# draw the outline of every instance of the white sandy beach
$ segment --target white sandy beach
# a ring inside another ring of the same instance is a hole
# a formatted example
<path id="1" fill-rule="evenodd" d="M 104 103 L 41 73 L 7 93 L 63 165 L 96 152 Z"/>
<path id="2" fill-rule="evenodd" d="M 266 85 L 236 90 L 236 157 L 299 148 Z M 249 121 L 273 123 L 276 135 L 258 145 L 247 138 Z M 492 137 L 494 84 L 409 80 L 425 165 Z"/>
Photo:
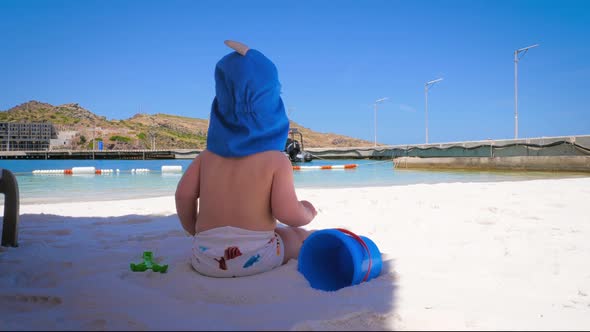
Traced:
<path id="1" fill-rule="evenodd" d="M 297 262 L 293 260 L 279 268 L 261 275 L 231 279 L 215 279 L 201 276 L 190 267 L 191 240 L 182 230 L 175 213 L 173 197 L 102 202 L 20 205 L 19 248 L 0 248 L 0 330 L 211 330 L 489 330 L 590 330 L 590 180 L 585 178 L 488 183 L 456 183 L 345 189 L 297 189 L 298 198 L 313 201 L 319 213 L 308 229 L 342 227 L 372 239 L 382 251 L 384 263 L 382 274 L 369 282 L 332 292 L 313 290 L 297 269 Z M 152 250 L 158 262 L 169 264 L 168 274 L 130 272 L 129 262 L 141 262 L 141 253 Z"/>

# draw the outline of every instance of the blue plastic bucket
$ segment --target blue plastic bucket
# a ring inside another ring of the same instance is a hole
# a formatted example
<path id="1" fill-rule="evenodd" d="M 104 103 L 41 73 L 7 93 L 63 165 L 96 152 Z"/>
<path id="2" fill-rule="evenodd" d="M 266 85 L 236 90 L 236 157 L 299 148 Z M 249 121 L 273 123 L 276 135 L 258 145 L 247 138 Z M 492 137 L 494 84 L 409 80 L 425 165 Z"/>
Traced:
<path id="1" fill-rule="evenodd" d="M 355 285 L 374 278 L 380 274 L 382 267 L 381 253 L 373 241 L 363 236 L 359 236 L 349 231 L 342 229 L 326 229 L 313 232 L 304 242 L 299 253 L 298 264 L 298 269 L 305 277 L 313 288 L 328 291 L 334 291 L 344 287 Z"/>

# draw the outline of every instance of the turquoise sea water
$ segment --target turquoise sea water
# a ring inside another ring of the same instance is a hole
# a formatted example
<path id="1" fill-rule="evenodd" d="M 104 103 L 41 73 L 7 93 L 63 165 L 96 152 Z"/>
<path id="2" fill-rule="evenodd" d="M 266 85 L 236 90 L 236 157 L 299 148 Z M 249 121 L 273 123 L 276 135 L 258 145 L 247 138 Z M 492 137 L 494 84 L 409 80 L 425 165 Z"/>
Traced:
<path id="1" fill-rule="evenodd" d="M 16 174 L 19 187 L 21 204 L 38 203 L 129 199 L 173 195 L 182 173 L 161 173 L 162 165 L 182 166 L 183 173 L 192 160 L 0 160 L 0 168 L 6 168 Z M 357 169 L 343 170 L 308 170 L 294 171 L 295 188 L 358 187 L 400 185 L 424 183 L 459 182 L 486 182 L 509 181 L 550 178 L 587 177 L 589 174 L 536 172 L 429 171 L 394 169 L 392 161 L 358 160 L 315 160 L 311 162 L 297 164 L 302 166 L 358 164 Z M 99 169 L 119 169 L 121 172 L 107 175 L 45 175 L 33 174 L 32 170 L 65 169 L 89 166 Z M 146 168 L 152 171 L 148 173 L 131 173 L 131 169 Z"/>

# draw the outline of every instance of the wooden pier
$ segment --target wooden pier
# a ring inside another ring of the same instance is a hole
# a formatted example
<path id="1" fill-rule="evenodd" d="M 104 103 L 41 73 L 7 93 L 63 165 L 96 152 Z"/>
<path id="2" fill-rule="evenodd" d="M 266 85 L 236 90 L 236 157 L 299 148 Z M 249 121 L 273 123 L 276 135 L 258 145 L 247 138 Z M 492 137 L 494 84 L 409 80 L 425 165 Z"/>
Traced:
<path id="1" fill-rule="evenodd" d="M 89 160 L 100 159 L 129 160 L 146 160 L 169 159 L 193 159 L 202 150 L 182 149 L 176 149 L 174 150 L 59 150 L 37 151 L 0 151 L 0 159 L 77 159 L 91 159 Z"/>

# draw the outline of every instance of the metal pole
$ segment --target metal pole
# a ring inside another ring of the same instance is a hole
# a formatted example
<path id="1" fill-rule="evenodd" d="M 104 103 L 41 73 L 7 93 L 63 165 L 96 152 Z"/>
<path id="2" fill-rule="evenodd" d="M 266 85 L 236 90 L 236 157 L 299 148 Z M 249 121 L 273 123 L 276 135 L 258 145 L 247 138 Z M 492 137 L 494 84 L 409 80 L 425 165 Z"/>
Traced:
<path id="1" fill-rule="evenodd" d="M 425 83 L 425 126 L 426 130 L 425 131 L 426 139 L 426 143 L 427 145 L 429 141 L 428 128 L 428 91 L 429 87 L 443 80 L 443 78 L 439 78 Z"/>
<path id="2" fill-rule="evenodd" d="M 375 102 L 374 107 L 374 145 L 376 148 L 377 144 L 377 102 Z"/>
<path id="3" fill-rule="evenodd" d="M 514 51 L 515 74 L 515 102 L 514 100 L 515 106 L 515 139 L 519 138 L 518 137 L 518 65 L 519 59 L 518 55 L 520 52 L 524 52 L 523 57 L 529 49 L 539 46 L 539 44 L 535 44 L 524 48 L 518 49 Z"/>
<path id="4" fill-rule="evenodd" d="M 390 98 L 389 97 L 385 97 L 383 98 L 382 98 L 375 100 L 374 105 L 374 145 L 376 148 L 377 144 L 377 104 L 386 100 Z"/>
<path id="5" fill-rule="evenodd" d="M 429 141 L 428 134 L 428 84 L 425 84 L 425 143 L 428 144 L 428 139 Z"/>
<path id="6" fill-rule="evenodd" d="M 515 111 L 514 116 L 515 126 L 514 131 L 515 139 L 519 138 L 518 137 L 518 51 L 517 49 L 514 53 L 514 68 L 515 72 L 514 83 L 515 84 L 514 91 L 514 107 Z"/>

